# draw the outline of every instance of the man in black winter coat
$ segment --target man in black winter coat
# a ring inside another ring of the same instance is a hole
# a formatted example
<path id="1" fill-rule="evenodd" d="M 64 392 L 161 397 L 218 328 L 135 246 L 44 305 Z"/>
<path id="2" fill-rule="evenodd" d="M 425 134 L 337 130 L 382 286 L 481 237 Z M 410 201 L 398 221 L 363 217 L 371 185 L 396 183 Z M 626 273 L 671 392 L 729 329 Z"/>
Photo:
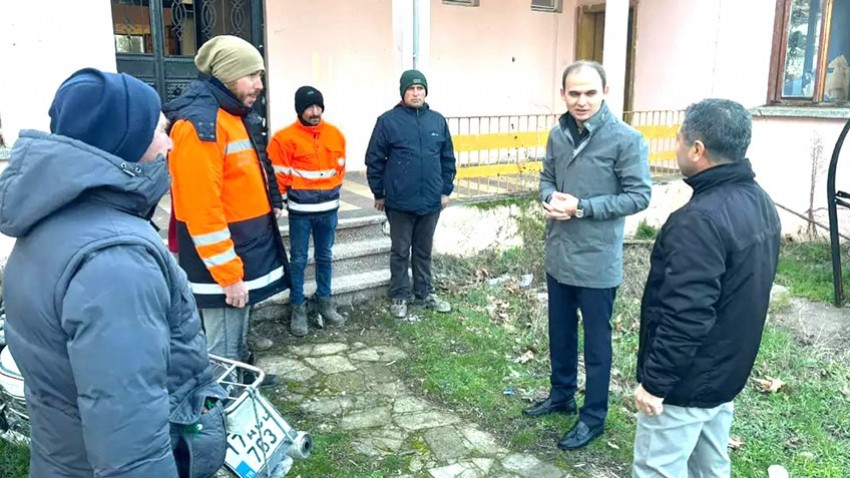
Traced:
<path id="1" fill-rule="evenodd" d="M 419 70 L 407 70 L 400 77 L 401 102 L 378 118 L 366 154 L 367 178 L 374 197 L 376 209 L 386 212 L 390 224 L 391 248 L 391 268 L 390 295 L 393 301 L 391 313 L 398 318 L 406 318 L 409 300 L 415 298 L 414 303 L 439 312 L 450 312 L 450 304 L 438 298 L 434 291 L 431 275 L 431 256 L 434 232 L 441 212 L 448 204 L 456 171 L 456 164 L 451 137 L 445 118 L 431 109 L 425 101 L 428 91 L 427 79 Z M 412 265 L 413 279 L 412 295 L 408 274 L 408 266 Z"/>
<path id="2" fill-rule="evenodd" d="M 745 154 L 751 139 L 751 116 L 741 105 L 730 100 L 710 99 L 689 106 L 677 140 L 677 161 L 687 184 L 694 189 L 691 201 L 671 215 L 660 232 L 651 256 L 651 268 L 643 296 L 637 369 L 638 387 L 634 395 L 639 412 L 634 451 L 633 477 L 683 476 L 726 477 L 732 475 L 727 445 L 733 413 L 733 400 L 744 387 L 758 352 L 777 264 L 780 239 L 780 223 L 772 200 L 754 180 L 754 174 Z"/>

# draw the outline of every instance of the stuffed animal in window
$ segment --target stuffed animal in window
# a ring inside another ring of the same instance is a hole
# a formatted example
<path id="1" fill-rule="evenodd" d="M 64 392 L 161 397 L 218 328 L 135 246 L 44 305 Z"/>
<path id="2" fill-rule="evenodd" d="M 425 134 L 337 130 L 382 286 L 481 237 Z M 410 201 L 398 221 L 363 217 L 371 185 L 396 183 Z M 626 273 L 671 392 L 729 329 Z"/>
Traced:
<path id="1" fill-rule="evenodd" d="M 829 63 L 825 83 L 825 101 L 832 101 L 843 102 L 848 101 L 850 93 L 850 66 L 844 55 L 840 55 Z"/>

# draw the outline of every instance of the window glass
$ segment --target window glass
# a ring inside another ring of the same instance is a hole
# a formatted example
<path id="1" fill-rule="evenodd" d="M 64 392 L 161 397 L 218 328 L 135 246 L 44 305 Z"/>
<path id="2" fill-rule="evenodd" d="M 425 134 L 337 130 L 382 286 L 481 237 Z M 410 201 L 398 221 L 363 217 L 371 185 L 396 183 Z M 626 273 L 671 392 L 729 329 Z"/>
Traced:
<path id="1" fill-rule="evenodd" d="M 817 78 L 816 74 L 820 37 L 820 28 L 822 12 L 822 0 L 792 0 L 787 31 L 786 57 L 782 91 L 782 96 L 788 98 L 812 98 Z"/>

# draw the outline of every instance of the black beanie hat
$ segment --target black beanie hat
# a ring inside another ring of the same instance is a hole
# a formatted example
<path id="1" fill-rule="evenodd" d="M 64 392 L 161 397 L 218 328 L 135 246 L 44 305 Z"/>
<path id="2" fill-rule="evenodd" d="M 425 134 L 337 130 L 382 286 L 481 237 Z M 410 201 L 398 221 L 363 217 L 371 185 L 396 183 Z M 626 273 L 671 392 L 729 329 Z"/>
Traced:
<path id="1" fill-rule="evenodd" d="M 412 70 L 408 70 L 403 73 L 400 78 L 400 94 L 403 99 L 405 92 L 410 86 L 417 84 L 421 85 L 424 87 L 427 97 L 428 89 L 427 81 L 423 73 L 417 70 L 413 69 Z"/>
<path id="2" fill-rule="evenodd" d="M 323 100 L 323 96 L 321 92 L 312 86 L 302 86 L 295 92 L 295 109 L 299 118 L 306 109 L 313 105 L 318 105 L 324 111 L 325 108 Z"/>
<path id="3" fill-rule="evenodd" d="M 130 75 L 103 72 L 93 68 L 86 68 L 76 72 L 63 82 L 57 91 L 49 110 L 51 132 L 78 140 L 130 162 L 138 162 L 152 142 L 160 116 L 161 103 L 157 92 L 145 83 Z"/>

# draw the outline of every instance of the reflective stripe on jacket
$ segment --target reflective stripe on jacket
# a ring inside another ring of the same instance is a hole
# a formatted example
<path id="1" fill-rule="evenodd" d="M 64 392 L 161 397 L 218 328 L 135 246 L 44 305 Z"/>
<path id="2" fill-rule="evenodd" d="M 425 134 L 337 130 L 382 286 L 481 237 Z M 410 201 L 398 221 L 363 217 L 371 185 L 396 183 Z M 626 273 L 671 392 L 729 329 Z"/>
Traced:
<path id="1" fill-rule="evenodd" d="M 293 124 L 277 132 L 269 143 L 268 155 L 273 165 L 280 190 L 285 191 L 288 203 L 288 210 L 293 214 L 308 214 L 334 211 L 339 208 L 339 193 L 345 173 L 345 138 L 336 127 L 323 121 L 318 126 L 306 126 L 297 120 Z"/>
<path id="2" fill-rule="evenodd" d="M 187 272 L 192 290 L 200 307 L 224 307 L 224 288 L 243 280 L 250 290 L 249 303 L 256 303 L 284 289 L 288 283 L 288 264 L 271 207 L 264 169 L 244 120 L 249 111 L 227 103 L 236 99 L 216 90 L 216 85 L 200 83 L 200 87 L 208 87 L 215 97 L 182 105 L 170 112 L 175 121 L 170 134 L 175 146 L 169 157 L 169 165 L 173 179 L 172 190 L 173 210 L 176 215 L 180 264 Z M 198 112 L 192 109 L 215 109 L 215 126 L 211 129 L 209 122 L 198 121 Z"/>

